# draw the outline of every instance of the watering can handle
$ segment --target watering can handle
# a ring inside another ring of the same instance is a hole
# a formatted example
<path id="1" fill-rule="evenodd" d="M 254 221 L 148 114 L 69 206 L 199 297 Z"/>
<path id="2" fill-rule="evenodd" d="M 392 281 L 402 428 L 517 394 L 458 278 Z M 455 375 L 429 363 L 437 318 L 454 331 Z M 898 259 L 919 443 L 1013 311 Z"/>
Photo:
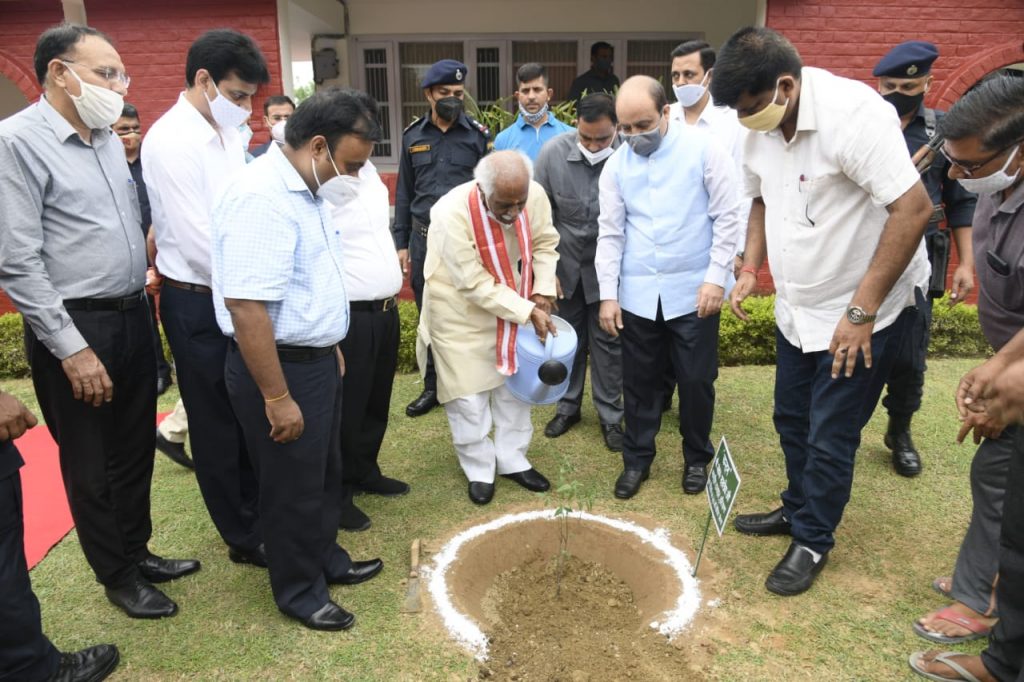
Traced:
<path id="1" fill-rule="evenodd" d="M 545 349 L 545 353 L 544 360 L 546 361 L 551 360 L 554 350 L 554 340 L 553 342 L 554 335 L 549 331 L 546 337 L 544 345 Z"/>

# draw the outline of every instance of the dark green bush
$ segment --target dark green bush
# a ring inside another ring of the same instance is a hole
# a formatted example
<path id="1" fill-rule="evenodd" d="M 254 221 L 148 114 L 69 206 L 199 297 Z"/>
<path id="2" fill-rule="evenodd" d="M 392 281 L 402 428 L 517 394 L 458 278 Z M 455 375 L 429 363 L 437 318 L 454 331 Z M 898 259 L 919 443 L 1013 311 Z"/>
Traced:
<path id="1" fill-rule="evenodd" d="M 14 312 L 0 316 L 0 378 L 21 378 L 29 376 L 29 369 L 24 349 L 24 335 L 21 315 Z"/>
<path id="2" fill-rule="evenodd" d="M 736 318 L 726 304 L 722 312 L 720 332 L 720 364 L 724 366 L 743 365 L 769 365 L 775 362 L 774 296 L 748 298 L 744 305 L 750 319 L 745 323 Z M 980 330 L 976 306 L 962 304 L 949 309 L 944 298 L 935 301 L 929 357 L 985 357 L 993 352 Z M 29 376 L 23 346 L 23 335 L 20 315 L 14 313 L 0 316 L 0 378 L 17 378 Z M 398 363 L 398 373 L 416 372 L 416 333 L 418 322 L 418 313 L 414 301 L 399 301 L 401 329 Z M 162 338 L 166 355 L 170 357 L 165 338 Z"/>

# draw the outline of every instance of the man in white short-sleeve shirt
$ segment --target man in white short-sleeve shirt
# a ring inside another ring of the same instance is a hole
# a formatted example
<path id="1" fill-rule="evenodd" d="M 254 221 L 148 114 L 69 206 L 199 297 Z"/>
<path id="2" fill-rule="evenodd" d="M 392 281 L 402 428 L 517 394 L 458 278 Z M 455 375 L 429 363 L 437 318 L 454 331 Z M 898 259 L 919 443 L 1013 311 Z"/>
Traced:
<path id="1" fill-rule="evenodd" d="M 783 36 L 767 28 L 744 28 L 731 37 L 719 53 L 711 88 L 715 100 L 736 109 L 741 124 L 757 132 L 748 135 L 743 153 L 746 193 L 753 199 L 741 274 L 730 298 L 734 311 L 743 319 L 742 301 L 754 291 L 757 273 L 767 254 L 776 289 L 777 354 L 774 421 L 786 459 L 789 486 L 782 494 L 782 507 L 766 514 L 739 515 L 736 529 L 751 535 L 790 534 L 793 539 L 788 552 L 767 578 L 766 588 L 783 596 L 806 591 L 824 566 L 851 489 L 855 456 L 862 429 L 872 412 L 929 269 L 921 237 L 931 214 L 931 203 L 907 154 L 895 110 L 867 86 L 802 64 L 798 52 Z"/>

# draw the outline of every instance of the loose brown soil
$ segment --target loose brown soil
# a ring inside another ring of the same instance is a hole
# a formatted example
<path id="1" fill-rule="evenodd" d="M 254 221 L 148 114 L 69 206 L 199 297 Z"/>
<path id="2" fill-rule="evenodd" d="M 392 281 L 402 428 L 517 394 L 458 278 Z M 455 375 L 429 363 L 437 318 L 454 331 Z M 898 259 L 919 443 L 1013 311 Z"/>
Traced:
<path id="1" fill-rule="evenodd" d="M 556 599 L 555 560 L 551 553 L 533 549 L 522 564 L 500 573 L 485 594 L 481 604 L 489 622 L 489 660 L 480 665 L 480 678 L 491 680 L 582 682 L 602 680 L 669 680 L 694 679 L 694 673 L 681 652 L 648 625 L 628 584 L 600 564 L 569 556 L 565 564 L 560 594 Z"/>

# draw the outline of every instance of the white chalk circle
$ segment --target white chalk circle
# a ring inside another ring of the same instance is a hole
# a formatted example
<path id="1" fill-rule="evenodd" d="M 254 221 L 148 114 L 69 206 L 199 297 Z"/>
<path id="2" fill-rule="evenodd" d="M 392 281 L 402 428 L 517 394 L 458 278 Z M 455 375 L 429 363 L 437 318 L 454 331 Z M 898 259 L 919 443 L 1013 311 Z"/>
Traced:
<path id="1" fill-rule="evenodd" d="M 701 600 L 698 581 L 691 576 L 691 565 L 685 553 L 671 544 L 668 531 L 664 529 L 651 530 L 631 522 L 585 512 L 572 513 L 571 524 L 578 520 L 588 523 L 593 530 L 606 533 L 617 531 L 627 543 L 644 549 L 643 553 L 650 556 L 648 567 L 677 586 L 679 596 L 656 614 L 649 626 L 670 639 L 684 630 L 692 621 L 700 606 Z M 463 587 L 449 585 L 449 579 L 463 558 L 460 553 L 468 543 L 483 542 L 489 534 L 499 530 L 515 530 L 514 524 L 541 520 L 552 523 L 555 519 L 554 510 L 537 510 L 506 515 L 463 531 L 447 542 L 429 565 L 423 567 L 432 600 L 450 636 L 482 661 L 487 659 L 488 638 L 476 620 L 456 604 L 453 587 Z M 627 554 L 628 546 L 605 558 L 620 562 L 639 561 L 639 553 Z M 515 560 L 510 558 L 521 548 L 512 546 L 491 556 L 492 564 Z M 480 580 L 469 588 L 478 600 L 490 582 Z M 570 553 L 581 553 L 570 544 Z M 654 593 L 651 598 L 665 598 Z"/>

